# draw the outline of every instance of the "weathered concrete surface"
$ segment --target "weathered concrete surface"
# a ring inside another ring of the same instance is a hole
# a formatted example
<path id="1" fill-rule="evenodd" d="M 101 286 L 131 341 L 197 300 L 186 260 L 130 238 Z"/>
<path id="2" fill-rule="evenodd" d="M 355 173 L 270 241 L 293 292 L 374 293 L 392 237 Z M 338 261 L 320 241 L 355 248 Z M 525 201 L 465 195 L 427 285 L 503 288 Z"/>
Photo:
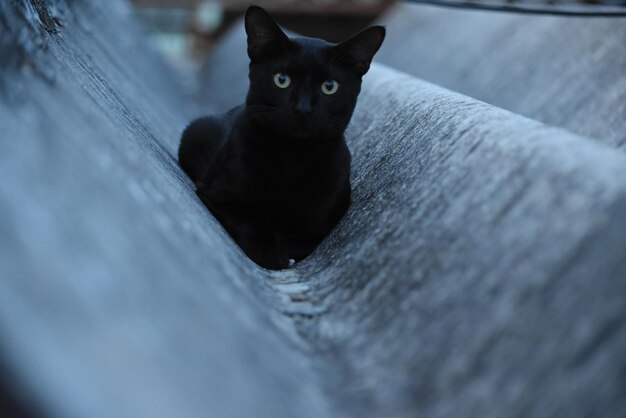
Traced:
<path id="1" fill-rule="evenodd" d="M 460 10 L 399 3 L 381 21 L 387 28 L 387 38 L 378 55 L 379 61 L 423 79 L 506 109 L 554 125 L 564 127 L 573 132 L 598 139 L 626 151 L 626 18 L 590 18 L 556 17 Z"/>
<path id="2" fill-rule="evenodd" d="M 1 386 L 47 417 L 317 417 L 331 415 L 320 399 L 306 355 L 289 319 L 266 307 L 276 294 L 260 279 L 265 274 L 242 255 L 206 211 L 170 154 L 177 149 L 179 134 L 191 116 L 177 90 L 173 77 L 148 50 L 130 15 L 131 7 L 118 1 L 66 2 L 0 1 L 0 36 L 2 43 L 0 110 L 0 361 L 13 378 Z M 64 24 L 46 31 L 42 23 L 46 14 L 53 14 Z"/>
<path id="3" fill-rule="evenodd" d="M 354 203 L 344 221 L 319 250 L 285 277 L 308 286 L 307 296 L 321 311 L 318 315 L 295 317 L 300 331 L 315 349 L 318 362 L 334 364 L 337 381 L 325 385 L 335 403 L 350 416 L 438 417 L 621 416 L 626 412 L 626 303 L 626 158 L 619 152 L 592 141 L 528 120 L 376 64 L 368 75 L 348 136 L 353 156 Z M 223 109 L 242 100 L 246 82 L 245 42 L 242 27 L 235 27 L 215 52 L 205 71 L 206 102 Z"/>
<path id="4" fill-rule="evenodd" d="M 224 417 L 380 417 L 625 416 L 626 405 L 626 156 L 606 146 L 531 121 L 376 64 L 368 75 L 348 136 L 354 159 L 354 202 L 343 222 L 311 257 L 287 272 L 269 273 L 248 261 L 204 209 L 171 157 L 180 131 L 190 116 L 167 71 L 145 50 L 121 3 L 74 2 L 41 9 L 42 2 L 0 3 L 3 48 L 11 45 L 11 60 L 3 61 L 0 96 L 0 361 L 14 377 L 6 387 L 32 399 L 46 415 L 77 417 L 201 416 Z M 236 28 L 210 61 L 203 91 L 208 107 L 219 108 L 244 99 L 246 65 L 243 30 Z M 41 27 L 59 13 L 65 25 L 46 32 Z"/>

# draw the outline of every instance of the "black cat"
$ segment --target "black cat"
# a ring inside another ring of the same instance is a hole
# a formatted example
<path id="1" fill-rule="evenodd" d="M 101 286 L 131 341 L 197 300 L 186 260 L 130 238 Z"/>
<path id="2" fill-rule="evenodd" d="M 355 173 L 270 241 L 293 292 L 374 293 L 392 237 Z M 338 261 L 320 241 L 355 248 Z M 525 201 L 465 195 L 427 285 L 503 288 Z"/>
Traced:
<path id="1" fill-rule="evenodd" d="M 205 117 L 192 122 L 183 133 L 179 151 L 179 163 L 196 185 L 199 197 L 251 259 L 261 266 L 272 269 L 287 268 L 291 259 L 298 261 L 308 256 L 338 222 L 350 205 L 350 154 L 343 135 L 352 115 L 361 86 L 361 78 L 368 70 L 372 59 L 385 37 L 385 28 L 378 26 L 370 27 L 337 46 L 314 38 L 288 38 L 263 9 L 253 6 L 246 11 L 245 22 L 250 62 L 249 71 L 250 86 L 245 104 L 232 109 L 225 114 Z"/>

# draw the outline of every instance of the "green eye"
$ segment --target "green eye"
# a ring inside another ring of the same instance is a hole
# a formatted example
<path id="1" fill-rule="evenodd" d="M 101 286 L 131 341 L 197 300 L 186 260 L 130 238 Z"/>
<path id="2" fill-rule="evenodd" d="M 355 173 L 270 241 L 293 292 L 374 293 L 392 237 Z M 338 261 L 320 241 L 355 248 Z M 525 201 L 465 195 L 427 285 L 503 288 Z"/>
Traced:
<path id="1" fill-rule="evenodd" d="M 283 89 L 288 87 L 291 83 L 291 79 L 290 78 L 287 74 L 281 72 L 274 74 L 274 82 L 278 87 Z"/>
<path id="2" fill-rule="evenodd" d="M 333 80 L 327 80 L 322 83 L 321 89 L 324 94 L 329 95 L 335 94 L 339 87 L 339 83 L 337 81 Z"/>

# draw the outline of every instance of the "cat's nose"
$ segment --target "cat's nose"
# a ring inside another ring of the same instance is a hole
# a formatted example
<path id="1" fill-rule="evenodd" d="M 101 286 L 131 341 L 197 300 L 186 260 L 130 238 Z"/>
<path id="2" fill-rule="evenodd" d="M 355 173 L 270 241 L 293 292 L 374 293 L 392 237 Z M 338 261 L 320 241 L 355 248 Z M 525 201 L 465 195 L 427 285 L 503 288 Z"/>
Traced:
<path id="1" fill-rule="evenodd" d="M 294 110 L 296 114 L 303 116 L 307 116 L 311 114 L 312 113 L 312 109 L 311 102 L 310 98 L 304 96 L 299 98 Z"/>

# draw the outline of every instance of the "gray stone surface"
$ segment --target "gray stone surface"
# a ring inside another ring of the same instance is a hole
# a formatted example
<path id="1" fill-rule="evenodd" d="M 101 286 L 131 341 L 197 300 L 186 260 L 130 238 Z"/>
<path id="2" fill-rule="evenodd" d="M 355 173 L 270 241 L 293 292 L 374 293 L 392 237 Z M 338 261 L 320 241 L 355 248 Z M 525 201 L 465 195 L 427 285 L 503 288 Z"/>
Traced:
<path id="1" fill-rule="evenodd" d="M 172 159 L 180 131 L 194 110 L 186 107 L 167 70 L 145 49 L 122 3 L 44 3 L 32 1 L 0 4 L 3 47 L 12 45 L 11 60 L 3 62 L 0 95 L 0 361 L 16 379 L 8 386 L 31 399 L 49 416 L 376 417 L 430 417 L 625 416 L 626 408 L 626 156 L 596 142 L 523 118 L 377 64 L 369 72 L 348 136 L 354 159 L 354 202 L 344 220 L 312 256 L 287 272 L 266 272 L 247 260 L 202 206 Z M 208 63 L 203 89 L 204 109 L 219 109 L 244 99 L 247 66 L 242 28 L 236 26 Z M 63 17 L 64 26 L 45 32 L 45 12 Z"/>
<path id="2" fill-rule="evenodd" d="M 211 218 L 170 156 L 177 147 L 179 135 L 191 115 L 179 95 L 172 75 L 147 48 L 131 17 L 131 7 L 119 1 L 68 2 L 0 2 L 0 37 L 3 42 L 0 110 L 0 361 L 15 379 L 1 386 L 11 388 L 47 417 L 259 417 L 328 416 L 306 354 L 291 322 L 276 310 L 268 309 L 276 294 L 263 279 L 267 274 L 249 262 Z M 55 13 L 64 24 L 47 33 L 39 13 Z M 11 46 L 10 60 L 4 61 L 6 45 Z"/>
<path id="3" fill-rule="evenodd" d="M 377 57 L 381 62 L 431 82 L 520 114 L 588 136 L 626 150 L 626 17 L 614 18 L 555 17 L 461 10 L 399 3 L 381 21 L 388 29 L 387 38 Z"/>

